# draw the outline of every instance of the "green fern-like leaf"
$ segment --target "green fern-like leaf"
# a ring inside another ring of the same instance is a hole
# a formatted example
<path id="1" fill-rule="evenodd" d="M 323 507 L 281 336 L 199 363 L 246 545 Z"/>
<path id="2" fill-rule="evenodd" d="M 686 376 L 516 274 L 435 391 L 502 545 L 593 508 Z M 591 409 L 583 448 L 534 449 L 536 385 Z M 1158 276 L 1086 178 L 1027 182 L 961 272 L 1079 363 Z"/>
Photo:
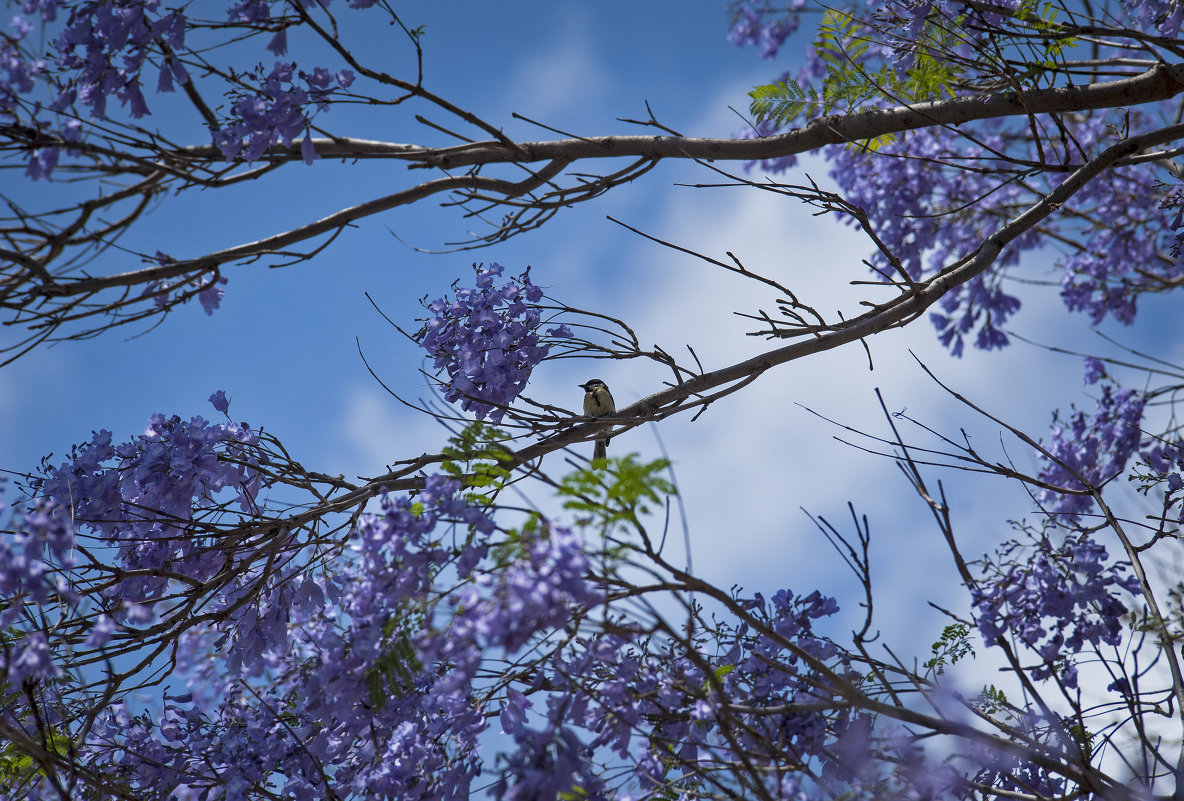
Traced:
<path id="1" fill-rule="evenodd" d="M 998 689 L 993 684 L 983 688 L 983 689 L 973 702 L 974 706 L 986 714 L 991 715 L 1001 711 L 1006 710 L 1009 706 L 1009 702 L 1003 691 Z"/>
<path id="2" fill-rule="evenodd" d="M 565 477 L 559 486 L 559 495 L 568 498 L 564 503 L 565 508 L 585 513 L 606 530 L 618 524 L 631 522 L 648 513 L 668 495 L 675 494 L 674 486 L 661 475 L 670 465 L 664 458 L 643 464 L 631 454 L 625 457 L 609 459 L 604 469 L 580 469 Z"/>
<path id="3" fill-rule="evenodd" d="M 752 99 L 749 112 L 757 119 L 769 121 L 779 126 L 784 126 L 805 115 L 809 108 L 823 106 L 821 98 L 812 86 L 801 87 L 792 79 L 788 78 L 781 82 L 754 87 L 749 94 Z"/>
<path id="4" fill-rule="evenodd" d="M 408 632 L 416 629 L 422 623 L 422 613 L 409 613 L 410 624 L 400 626 L 400 622 L 406 622 L 408 617 L 392 617 L 384 626 L 382 651 L 367 672 L 368 692 L 371 704 L 377 709 L 382 709 L 390 698 L 402 697 L 412 689 L 412 683 L 422 668 L 418 660 Z"/>
<path id="5" fill-rule="evenodd" d="M 932 671 L 938 675 L 942 674 L 947 666 L 955 664 L 966 656 L 974 656 L 974 650 L 970 643 L 969 626 L 959 623 L 955 623 L 946 626 L 938 640 L 932 644 L 931 649 L 933 656 L 924 663 L 925 668 Z"/>
<path id="6" fill-rule="evenodd" d="M 509 451 L 499 443 L 509 438 L 505 431 L 480 423 L 473 423 L 451 438 L 442 451 L 444 458 L 441 468 L 445 473 L 463 480 L 466 487 L 478 490 L 495 490 L 501 487 L 511 474 L 504 465 L 511 457 Z M 479 502 L 488 501 L 488 495 L 474 492 L 469 499 Z"/>

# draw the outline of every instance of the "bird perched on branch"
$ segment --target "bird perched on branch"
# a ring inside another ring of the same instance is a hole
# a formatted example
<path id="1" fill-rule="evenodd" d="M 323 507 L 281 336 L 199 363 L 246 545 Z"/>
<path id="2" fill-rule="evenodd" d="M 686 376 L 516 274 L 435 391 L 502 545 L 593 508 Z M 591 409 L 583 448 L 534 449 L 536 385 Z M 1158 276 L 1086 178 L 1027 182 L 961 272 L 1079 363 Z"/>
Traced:
<path id="1" fill-rule="evenodd" d="M 585 390 L 583 406 L 584 415 L 588 417 L 601 417 L 615 413 L 616 409 L 614 400 L 606 384 L 598 378 L 594 378 L 579 386 Z M 607 458 L 607 445 L 610 438 L 606 437 L 596 439 L 594 450 L 593 460 Z"/>

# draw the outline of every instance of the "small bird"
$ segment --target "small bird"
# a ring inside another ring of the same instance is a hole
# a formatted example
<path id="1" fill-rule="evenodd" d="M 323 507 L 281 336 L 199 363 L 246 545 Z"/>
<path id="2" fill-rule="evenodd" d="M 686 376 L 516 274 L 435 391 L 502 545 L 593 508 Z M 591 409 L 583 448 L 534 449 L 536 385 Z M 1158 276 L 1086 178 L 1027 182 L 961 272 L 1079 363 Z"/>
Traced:
<path id="1" fill-rule="evenodd" d="M 615 402 L 606 384 L 600 379 L 594 378 L 579 386 L 585 390 L 583 405 L 584 415 L 588 417 L 601 417 L 615 413 L 616 409 Z M 607 447 L 610 437 L 596 439 L 594 450 L 593 460 L 607 458 Z"/>

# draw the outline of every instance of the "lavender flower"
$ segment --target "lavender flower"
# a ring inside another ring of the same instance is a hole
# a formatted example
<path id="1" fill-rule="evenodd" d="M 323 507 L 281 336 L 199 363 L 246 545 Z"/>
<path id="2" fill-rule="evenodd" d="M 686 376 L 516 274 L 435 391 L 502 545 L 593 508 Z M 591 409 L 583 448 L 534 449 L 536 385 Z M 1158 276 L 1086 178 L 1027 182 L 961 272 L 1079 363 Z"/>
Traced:
<path id="1" fill-rule="evenodd" d="M 79 598 L 65 572 L 75 563 L 76 531 L 67 509 L 49 500 L 38 500 L 28 508 L 11 512 L 10 528 L 0 532 L 0 630 L 5 631 L 5 647 L 0 648 L 0 690 L 9 692 L 27 679 L 50 678 L 62 674 L 45 632 L 28 622 L 41 619 L 40 606 L 74 605 Z M 24 614 L 30 605 L 34 613 L 27 619 Z"/>
<path id="2" fill-rule="evenodd" d="M 536 304 L 543 298 L 542 289 L 530 282 L 529 270 L 499 285 L 494 282 L 505 270 L 500 264 L 492 263 L 487 266 L 474 265 L 477 275 L 476 288 L 461 288 L 453 284 L 453 299 L 439 298 L 426 305 L 430 314 L 415 338 L 433 359 L 435 368 L 448 376 L 440 382 L 448 402 L 461 401 L 462 409 L 475 412 L 478 419 L 487 418 L 496 423 L 504 416 L 507 406 L 523 391 L 533 370 L 548 354 L 549 347 L 540 336 L 541 312 Z M 565 325 L 547 330 L 547 335 L 555 337 L 571 336 Z"/>
<path id="3" fill-rule="evenodd" d="M 232 423 L 212 424 L 197 416 L 184 423 L 179 416 L 152 415 L 142 436 L 114 447 L 110 431 L 96 432 L 89 443 L 75 448 L 66 462 L 47 469 L 37 485 L 46 497 L 73 511 L 75 524 L 93 531 L 116 548 L 116 560 L 123 569 L 141 571 L 141 576 L 121 582 L 119 591 L 127 602 L 145 603 L 166 593 L 170 580 L 155 574 L 165 569 L 204 581 L 222 566 L 222 559 L 188 528 L 196 512 L 216 506 L 212 498 L 224 489 L 235 491 L 240 509 L 251 512 L 262 477 L 252 465 L 259 465 L 258 435 L 246 426 Z"/>
<path id="4" fill-rule="evenodd" d="M 1015 164 L 1050 160 L 1077 165 L 1118 141 L 1117 132 L 1156 126 L 1157 108 L 1092 111 L 1066 123 L 1069 146 L 1050 157 L 1053 139 L 1034 144 L 1023 120 L 992 119 L 973 123 L 973 140 L 954 129 L 936 127 L 897 136 L 868 148 L 836 147 L 826 153 L 832 176 L 847 199 L 864 210 L 879 238 L 914 280 L 923 280 L 976 250 L 998 225 L 1058 184 L 1064 173 L 1018 179 Z M 990 270 L 946 294 L 930 318 L 943 345 L 958 357 L 969 342 L 979 349 L 1002 349 L 1010 342 L 1003 328 L 1020 307 L 1019 299 L 1004 289 L 1003 272 L 1018 265 L 1020 255 L 1049 244 L 1049 234 L 1076 238 L 1082 245 L 1062 262 L 1061 297 L 1067 309 L 1085 312 L 1096 325 L 1110 315 L 1126 325 L 1134 320 L 1138 295 L 1176 285 L 1184 272 L 1184 261 L 1164 255 L 1178 250 L 1178 203 L 1155 203 L 1164 193 L 1151 170 L 1139 166 L 1114 168 L 1105 179 L 1093 180 L 1074 195 L 1074 207 L 1083 217 L 1055 219 L 1044 229 L 1032 229 L 1010 243 Z M 841 91 L 821 91 L 819 102 L 802 102 L 799 114 L 787 126 L 803 123 L 823 113 L 841 114 L 909 100 L 915 64 L 921 55 L 940 60 L 946 70 L 964 56 L 966 65 L 975 63 L 977 42 L 973 24 L 959 40 L 941 45 L 953 49 L 954 59 L 932 51 L 931 36 L 968 12 L 956 2 L 910 2 L 868 3 L 851 18 L 874 17 L 877 24 L 852 23 L 855 31 L 850 48 L 835 52 L 834 36 L 817 39 L 795 81 L 799 87 L 842 86 Z M 773 3 L 733 3 L 732 41 L 741 46 L 765 39 L 768 53 L 781 47 L 772 29 Z M 1143 29 L 1176 32 L 1184 16 L 1184 5 L 1174 2 L 1122 3 Z M 890 93 L 849 91 L 850 76 L 837 76 L 835 63 L 852 63 L 870 77 L 890 68 L 900 83 Z M 870 257 L 878 276 L 890 276 L 895 271 L 883 253 Z M 915 101 L 932 100 L 933 74 L 920 81 Z M 973 86 L 975 76 L 946 76 L 943 88 L 957 95 L 959 78 Z M 793 159 L 764 161 L 761 166 L 770 172 L 791 168 Z M 761 137 L 781 131 L 766 120 L 756 121 Z M 1161 110 L 1173 113 L 1169 102 Z"/>
<path id="5" fill-rule="evenodd" d="M 1053 459 L 1038 455 L 1046 463 L 1039 476 L 1046 483 L 1074 490 L 1085 489 L 1082 478 L 1094 487 L 1100 487 L 1121 473 L 1140 445 L 1141 433 L 1140 427 L 1145 401 L 1143 395 L 1133 390 L 1117 390 L 1112 384 L 1104 384 L 1095 412 L 1091 415 L 1076 409 L 1067 421 L 1061 422 L 1059 412 L 1054 418 L 1050 443 L 1046 446 Z M 1041 489 L 1036 497 L 1046 508 L 1069 519 L 1087 512 L 1093 503 L 1087 495 L 1061 493 L 1051 489 Z"/>
<path id="6" fill-rule="evenodd" d="M 977 610 L 977 626 L 988 644 L 1010 635 L 1032 649 L 1042 660 L 1030 673 L 1036 680 L 1058 673 L 1067 686 L 1076 687 L 1076 669 L 1070 657 L 1089 647 L 1121 644 L 1123 627 L 1120 620 L 1129 608 L 1116 589 L 1138 596 L 1142 592 L 1127 562 L 1108 563 L 1107 550 L 1085 534 L 1068 537 L 1057 547 L 1044 537 L 1035 543 L 1034 553 L 1028 554 L 1017 540 L 1008 541 L 1000 548 L 998 561 L 985 563 L 989 574 L 971 587 L 972 601 Z"/>
<path id="7" fill-rule="evenodd" d="M 805 0 L 791 0 L 787 2 L 771 2 L 767 0 L 733 0 L 729 4 L 729 13 L 733 23 L 727 38 L 736 46 L 761 45 L 761 58 L 770 59 L 775 57 L 787 38 L 796 31 L 800 23 L 800 12 L 805 6 Z"/>

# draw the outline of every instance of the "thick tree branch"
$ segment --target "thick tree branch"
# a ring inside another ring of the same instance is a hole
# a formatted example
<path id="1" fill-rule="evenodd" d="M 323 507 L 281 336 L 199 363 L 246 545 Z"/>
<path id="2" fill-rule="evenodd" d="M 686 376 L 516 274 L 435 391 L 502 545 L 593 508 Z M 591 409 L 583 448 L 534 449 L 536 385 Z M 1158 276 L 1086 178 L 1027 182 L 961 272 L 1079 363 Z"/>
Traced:
<path id="1" fill-rule="evenodd" d="M 1184 123 L 1121 141 L 1089 161 L 1023 213 L 1000 227 L 977 248 L 927 281 L 919 283 L 891 301 L 874 306 L 865 313 L 818 331 L 806 339 L 717 370 L 701 373 L 618 410 L 611 418 L 575 424 L 513 453 L 504 467 L 521 468 L 549 453 L 591 439 L 614 425 L 628 429 L 702 405 L 704 396 L 742 381 L 746 385 L 777 365 L 836 348 L 909 323 L 953 289 L 982 274 L 993 265 L 1008 244 L 1043 221 L 1092 180 L 1123 159 L 1136 152 L 1184 137 Z M 424 454 L 396 471 L 379 476 L 317 508 L 299 514 L 284 523 L 294 527 L 328 512 L 346 512 L 383 492 L 422 489 L 425 480 L 415 473 L 444 460 L 442 456 Z"/>
<path id="2" fill-rule="evenodd" d="M 708 138 L 673 136 L 604 136 L 517 143 L 514 149 L 492 140 L 441 148 L 341 137 L 313 140 L 321 157 L 398 159 L 413 162 L 414 167 L 451 169 L 477 165 L 536 162 L 564 158 L 571 160 L 634 157 L 655 159 L 744 160 L 771 159 L 814 151 L 827 145 L 856 142 L 937 125 L 957 125 L 978 120 L 1142 105 L 1172 98 L 1184 91 L 1184 64 L 1158 65 L 1140 74 L 1116 80 L 1085 85 L 965 97 L 824 117 L 782 134 L 756 139 Z M 211 144 L 179 150 L 178 155 L 217 159 L 220 153 Z M 268 155 L 301 159 L 299 142 L 268 151 Z"/>
<path id="3" fill-rule="evenodd" d="M 358 220 L 442 193 L 460 193 L 459 203 L 480 200 L 493 206 L 527 196 L 529 201 L 513 203 L 522 209 L 485 241 L 498 241 L 542 223 L 556 208 L 589 199 L 668 158 L 712 160 L 759 160 L 809 152 L 827 145 L 856 142 L 930 126 L 952 126 L 976 120 L 1004 117 L 1140 105 L 1166 99 L 1184 91 L 1184 65 L 1162 65 L 1131 77 L 1089 85 L 965 97 L 823 118 L 781 135 L 749 140 L 666 136 L 610 136 L 516 143 L 489 141 L 437 148 L 337 137 L 315 141 L 321 157 L 362 158 L 391 158 L 410 162 L 413 168 L 468 169 L 466 174 L 438 178 L 340 210 L 318 220 L 275 235 L 189 259 L 177 260 L 111 275 L 89 275 L 73 278 L 52 268 L 51 262 L 76 242 L 60 234 L 43 235 L 55 245 L 39 257 L 28 249 L 7 248 L 27 258 L 9 260 L 19 271 L 8 279 L 5 294 L 19 300 L 19 307 L 32 310 L 42 299 L 88 298 L 105 290 L 141 286 L 178 279 L 187 281 L 224 265 L 283 253 L 295 258 L 307 258 L 290 249 L 302 242 L 339 231 Z M 580 160 L 633 157 L 635 165 L 592 182 L 581 180 L 574 190 L 552 183 L 569 165 Z M 160 166 L 221 159 L 214 145 L 158 151 Z M 50 303 L 17 322 L 51 331 L 70 320 L 62 306 Z M 478 174 L 485 165 L 515 164 L 521 167 L 541 160 L 549 163 L 518 182 Z M 299 144 L 267 152 L 273 167 L 286 158 L 300 157 Z M 75 311 L 74 318 L 115 312 L 117 308 L 97 302 Z M 128 162 L 133 172 L 142 171 L 148 163 L 141 157 Z M 119 159 L 101 168 L 106 173 L 119 172 Z M 121 227 L 134 225 L 138 212 L 120 222 Z M 537 219 L 522 216 L 534 208 L 544 215 Z M 146 191 L 159 192 L 162 187 L 150 181 Z"/>

